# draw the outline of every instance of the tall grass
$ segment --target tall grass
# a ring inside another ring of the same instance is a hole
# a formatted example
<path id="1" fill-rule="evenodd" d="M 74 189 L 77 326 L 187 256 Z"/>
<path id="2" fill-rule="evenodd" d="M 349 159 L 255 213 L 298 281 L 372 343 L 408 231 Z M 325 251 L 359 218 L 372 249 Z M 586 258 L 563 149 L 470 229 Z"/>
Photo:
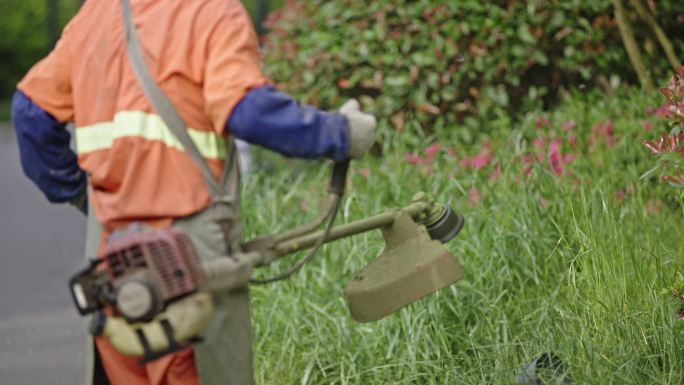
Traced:
<path id="1" fill-rule="evenodd" d="M 684 384 L 684 348 L 671 329 L 675 314 L 660 290 L 674 282 L 684 270 L 684 247 L 679 240 L 684 219 L 678 193 L 652 181 L 639 181 L 639 175 L 649 167 L 651 161 L 638 142 L 656 134 L 643 132 L 644 109 L 658 102 L 658 97 L 629 94 L 604 100 L 597 95 L 575 96 L 549 115 L 550 130 L 571 118 L 577 120 L 575 161 L 566 167 L 572 172 L 558 177 L 542 162 L 534 165 L 525 178 L 519 159 L 539 132 L 534 115 L 514 127 L 501 127 L 489 139 L 502 172 L 499 178 L 490 181 L 491 168 L 463 171 L 457 157 L 441 153 L 433 160 L 431 173 L 405 161 L 403 154 L 417 149 L 400 148 L 379 158 L 367 158 L 353 166 L 350 187 L 338 223 L 351 221 L 387 208 L 406 205 L 415 192 L 423 190 L 466 215 L 466 227 L 447 246 L 466 268 L 462 281 L 375 323 L 359 324 L 350 320 L 341 294 L 345 283 L 384 247 L 379 232 L 363 234 L 325 246 L 321 254 L 287 282 L 252 288 L 257 383 L 268 384 L 514 384 L 517 369 L 544 351 L 559 354 L 577 384 Z M 250 176 L 243 196 L 243 219 L 248 236 L 285 229 L 314 216 L 324 194 L 328 165 L 277 162 L 274 170 Z M 612 119 L 619 141 L 613 146 L 590 144 L 594 123 Z M 464 155 L 477 152 L 478 144 L 467 146 L 444 134 L 434 139 Z M 296 259 L 293 255 L 260 272 L 264 277 L 284 268 Z M 472 189 L 478 189 L 480 198 L 473 206 L 467 196 Z M 654 120 L 654 131 L 665 128 Z"/>

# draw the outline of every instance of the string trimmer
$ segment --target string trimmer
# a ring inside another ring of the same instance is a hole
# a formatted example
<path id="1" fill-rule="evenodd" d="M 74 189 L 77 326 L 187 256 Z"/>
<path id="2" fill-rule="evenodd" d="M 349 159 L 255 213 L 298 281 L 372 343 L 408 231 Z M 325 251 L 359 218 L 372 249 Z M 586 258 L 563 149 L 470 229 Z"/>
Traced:
<path id="1" fill-rule="evenodd" d="M 381 254 L 353 277 L 343 292 L 353 319 L 360 322 L 377 320 L 423 297 L 459 280 L 463 274 L 462 267 L 443 245 L 458 234 L 464 224 L 463 217 L 447 206 L 433 201 L 424 193 L 418 193 L 407 206 L 390 210 L 343 225 L 333 226 L 344 190 L 349 161 L 335 163 L 329 187 L 329 202 L 321 215 L 310 223 L 281 233 L 258 237 L 243 244 L 242 251 L 230 256 L 201 261 L 189 236 L 179 228 L 151 229 L 139 224 L 132 224 L 127 230 L 114 233 L 109 239 L 101 256 L 71 278 L 70 287 L 75 304 L 82 315 L 97 313 L 91 328 L 92 333 L 106 335 L 112 344 L 124 354 L 143 356 L 143 361 L 148 361 L 183 347 L 200 338 L 212 315 L 211 291 L 237 289 L 251 283 L 262 284 L 286 278 L 301 268 L 324 243 L 377 229 L 381 230 L 386 244 Z M 252 275 L 254 268 L 268 264 L 280 257 L 307 249 L 312 250 L 288 271 L 266 280 L 253 280 Z M 326 222 L 325 230 L 315 231 Z"/>

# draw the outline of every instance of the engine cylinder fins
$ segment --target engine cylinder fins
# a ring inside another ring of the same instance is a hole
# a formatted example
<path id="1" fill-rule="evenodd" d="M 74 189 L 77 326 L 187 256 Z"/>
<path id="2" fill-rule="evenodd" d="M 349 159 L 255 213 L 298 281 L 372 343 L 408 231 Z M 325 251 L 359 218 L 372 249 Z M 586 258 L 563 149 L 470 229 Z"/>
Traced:
<path id="1" fill-rule="evenodd" d="M 446 209 L 440 219 L 426 227 L 428 233 L 432 239 L 440 241 L 441 243 L 445 243 L 452 239 L 460 232 L 464 225 L 464 216 L 456 212 L 450 207 L 445 205 Z"/>

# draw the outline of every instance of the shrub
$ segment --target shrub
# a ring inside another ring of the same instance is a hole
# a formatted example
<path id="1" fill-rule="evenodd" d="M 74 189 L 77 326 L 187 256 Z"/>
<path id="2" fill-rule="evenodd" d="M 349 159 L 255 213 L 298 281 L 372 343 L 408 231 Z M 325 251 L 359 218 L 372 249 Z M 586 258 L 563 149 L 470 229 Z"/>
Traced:
<path id="1" fill-rule="evenodd" d="M 679 67 L 676 74 L 671 78 L 666 87 L 662 87 L 661 91 L 667 100 L 664 105 L 657 110 L 657 114 L 669 122 L 670 129 L 668 133 L 655 141 L 648 140 L 643 143 L 658 159 L 656 166 L 645 174 L 642 178 L 660 172 L 662 181 L 666 182 L 675 187 L 684 188 L 684 178 L 681 171 L 684 159 L 684 67 Z"/>
<path id="2" fill-rule="evenodd" d="M 52 0 L 57 10 L 57 29 L 51 32 L 48 26 L 48 15 L 47 2 L 42 0 L 1 0 L 0 6 L 0 59 L 0 100 L 6 100 L 10 98 L 15 89 L 16 84 L 34 63 L 49 52 L 52 43 L 50 39 L 55 39 L 59 36 L 49 36 L 53 33 L 58 33 L 80 6 L 80 0 Z"/>
<path id="3" fill-rule="evenodd" d="M 450 136 L 456 123 L 462 127 L 458 132 L 466 140 L 472 139 L 473 128 L 487 127 L 487 122 L 496 118 L 554 102 L 562 89 L 580 83 L 593 84 L 598 78 L 604 83 L 611 80 L 635 81 L 614 20 L 610 1 L 581 0 L 548 2 L 542 1 L 460 1 L 404 0 L 364 2 L 345 0 L 321 1 L 291 1 L 284 8 L 271 16 L 268 25 L 271 29 L 265 44 L 265 61 L 270 77 L 285 90 L 307 102 L 327 108 L 336 108 L 348 97 L 359 97 L 365 107 L 380 116 L 380 131 L 386 140 L 396 132 L 406 132 L 414 135 L 402 135 L 406 140 L 448 130 Z M 660 2 L 659 22 L 672 35 L 684 26 L 680 16 L 684 3 Z M 647 64 L 657 74 L 662 74 L 667 63 L 656 54 L 657 59 Z M 645 35 L 644 30 L 637 28 L 638 34 Z M 679 48 L 682 40 L 674 42 Z"/>

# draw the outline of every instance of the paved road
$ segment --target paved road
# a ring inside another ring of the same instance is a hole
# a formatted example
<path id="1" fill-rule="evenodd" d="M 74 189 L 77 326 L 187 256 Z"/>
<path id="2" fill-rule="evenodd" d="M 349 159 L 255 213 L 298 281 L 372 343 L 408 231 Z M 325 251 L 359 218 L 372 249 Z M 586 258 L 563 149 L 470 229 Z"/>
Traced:
<path id="1" fill-rule="evenodd" d="M 23 175 L 19 164 L 15 138 L 7 125 L 0 124 L 0 385 L 76 385 L 84 383 L 85 343 L 82 320 L 77 315 L 69 297 L 66 280 L 81 264 L 83 250 L 85 220 L 78 211 L 67 205 L 51 205 L 42 195 Z"/>

